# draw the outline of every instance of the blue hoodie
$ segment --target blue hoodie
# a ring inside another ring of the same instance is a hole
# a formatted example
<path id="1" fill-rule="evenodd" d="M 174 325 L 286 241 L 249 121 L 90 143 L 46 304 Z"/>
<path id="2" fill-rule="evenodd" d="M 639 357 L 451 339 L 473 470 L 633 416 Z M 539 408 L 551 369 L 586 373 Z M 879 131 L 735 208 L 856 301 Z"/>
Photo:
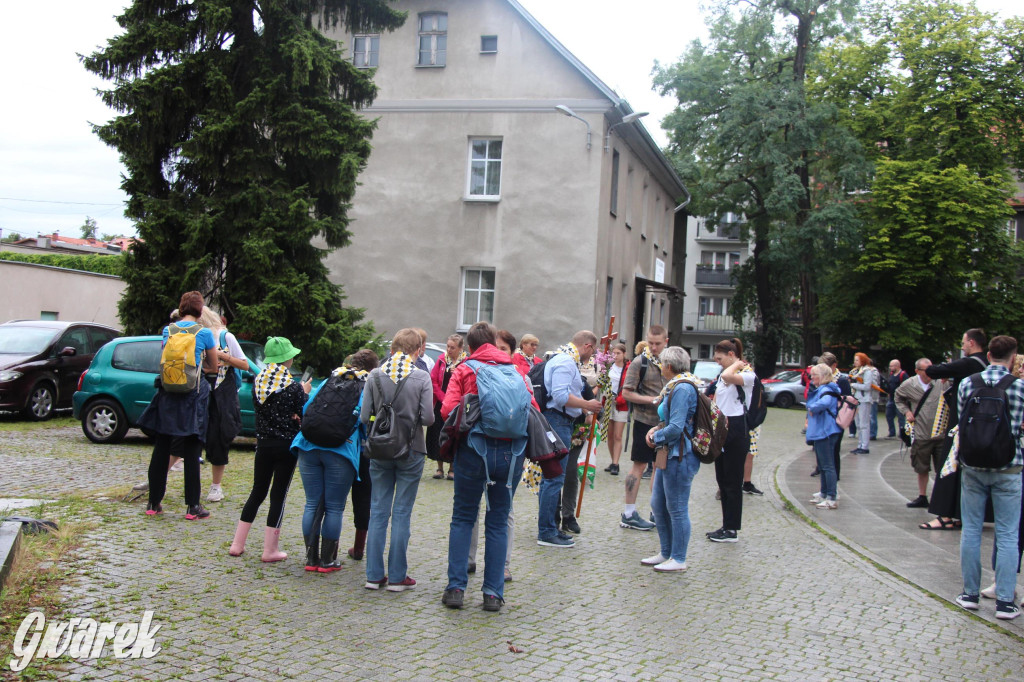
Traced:
<path id="1" fill-rule="evenodd" d="M 825 439 L 841 431 L 835 419 L 836 418 L 840 388 L 832 382 L 818 387 L 812 387 L 809 392 L 807 400 L 808 422 L 806 436 L 806 440 L 810 442 Z"/>

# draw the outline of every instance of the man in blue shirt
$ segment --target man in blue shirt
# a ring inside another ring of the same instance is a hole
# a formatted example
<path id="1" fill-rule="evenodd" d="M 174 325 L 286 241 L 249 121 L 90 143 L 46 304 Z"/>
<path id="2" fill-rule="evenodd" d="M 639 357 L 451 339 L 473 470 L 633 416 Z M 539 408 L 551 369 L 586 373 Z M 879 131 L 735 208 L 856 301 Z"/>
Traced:
<path id="1" fill-rule="evenodd" d="M 1024 381 L 1015 378 L 1005 388 L 1011 435 L 1014 441 L 1013 457 L 1008 464 L 997 469 L 970 466 L 961 461 L 961 566 L 963 578 L 963 591 L 955 601 L 967 610 L 978 610 L 981 570 L 980 547 L 987 498 L 991 498 L 994 513 L 995 535 L 996 618 L 1007 620 L 1018 617 L 1021 611 L 1014 602 L 1017 564 L 1020 556 L 1017 545 L 1017 533 L 1021 510 L 1022 474 L 1024 459 L 1020 443 L 1020 428 L 1024 420 Z M 1007 336 L 996 336 L 989 342 L 988 359 L 991 364 L 978 375 L 988 386 L 994 386 L 1007 376 L 1013 364 L 1017 349 L 1017 340 Z M 970 377 L 960 383 L 958 390 L 958 413 L 963 418 L 970 395 L 976 390 Z M 967 452 L 969 437 L 964 430 L 966 420 L 961 420 L 961 452 Z"/>
<path id="2" fill-rule="evenodd" d="M 584 412 L 598 413 L 602 410 L 600 401 L 582 399 L 584 380 L 581 373 L 581 366 L 590 360 L 595 351 L 598 340 L 593 332 L 584 330 L 576 333 L 571 342 L 560 347 L 546 363 L 544 369 L 544 380 L 549 399 L 547 405 L 540 406 L 546 419 L 562 441 L 566 444 L 570 443 L 574 425 L 583 421 Z M 560 532 L 558 528 L 560 499 L 569 458 L 567 454 L 561 461 L 563 473 L 556 477 L 543 480 L 539 487 L 538 545 L 565 548 L 575 546 L 571 536 Z"/>

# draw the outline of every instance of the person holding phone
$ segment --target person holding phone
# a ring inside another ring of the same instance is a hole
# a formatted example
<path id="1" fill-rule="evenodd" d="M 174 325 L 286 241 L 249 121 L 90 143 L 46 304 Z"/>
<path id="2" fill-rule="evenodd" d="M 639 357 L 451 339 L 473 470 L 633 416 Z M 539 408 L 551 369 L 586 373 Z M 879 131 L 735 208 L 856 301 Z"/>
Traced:
<path id="1" fill-rule="evenodd" d="M 270 504 L 265 531 L 262 562 L 274 562 L 286 559 L 287 555 L 278 548 L 285 501 L 297 460 L 291 449 L 291 444 L 300 429 L 301 417 L 312 383 L 307 379 L 297 384 L 289 371 L 294 359 L 301 352 L 285 337 L 270 337 L 264 349 L 266 366 L 257 376 L 253 385 L 257 446 L 254 461 L 253 487 L 243 509 L 229 553 L 233 556 L 241 556 L 249 531 L 262 503 L 270 496 Z"/>

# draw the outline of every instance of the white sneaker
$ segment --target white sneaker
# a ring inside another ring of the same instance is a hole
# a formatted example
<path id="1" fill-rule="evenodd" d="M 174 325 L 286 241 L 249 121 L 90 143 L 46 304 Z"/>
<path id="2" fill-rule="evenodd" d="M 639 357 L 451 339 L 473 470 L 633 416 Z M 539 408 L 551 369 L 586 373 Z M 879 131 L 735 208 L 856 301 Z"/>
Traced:
<path id="1" fill-rule="evenodd" d="M 833 510 L 837 509 L 837 504 L 835 500 L 824 499 L 816 505 L 816 508 L 821 509 Z"/>
<path id="2" fill-rule="evenodd" d="M 642 559 L 640 563 L 645 566 L 654 566 L 662 563 L 666 561 L 666 557 L 665 557 L 660 553 L 654 556 Z"/>
<path id="3" fill-rule="evenodd" d="M 145 492 L 149 490 L 149 481 L 144 481 L 133 486 L 132 490 L 138 492 Z"/>
<path id="4" fill-rule="evenodd" d="M 981 590 L 980 595 L 985 598 L 990 599 L 996 599 L 996 583 L 993 582 L 988 588 Z M 1019 600 L 1021 596 L 1019 589 L 1015 586 L 1013 598 L 1013 602 Z"/>
<path id="5" fill-rule="evenodd" d="M 218 502 L 222 501 L 225 497 L 221 486 L 212 486 L 208 494 L 207 499 L 210 502 Z"/>
<path id="6" fill-rule="evenodd" d="M 179 459 L 175 464 L 170 467 L 170 471 L 180 472 L 184 470 L 183 460 Z"/>
<path id="7" fill-rule="evenodd" d="M 823 499 L 823 495 L 819 492 L 815 492 L 812 496 L 811 503 L 816 504 L 820 503 Z"/>
<path id="8" fill-rule="evenodd" d="M 679 562 L 673 559 L 668 559 L 668 560 L 655 566 L 654 565 L 654 570 L 660 572 L 679 572 L 684 571 L 688 568 L 685 562 Z"/>

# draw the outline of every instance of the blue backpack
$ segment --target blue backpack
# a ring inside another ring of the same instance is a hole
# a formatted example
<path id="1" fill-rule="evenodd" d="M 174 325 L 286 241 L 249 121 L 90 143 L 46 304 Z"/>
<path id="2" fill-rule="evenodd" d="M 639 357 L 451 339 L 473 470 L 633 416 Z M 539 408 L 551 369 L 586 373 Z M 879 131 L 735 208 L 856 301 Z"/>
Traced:
<path id="1" fill-rule="evenodd" d="M 507 439 L 526 437 L 531 403 L 531 397 L 523 379 L 513 364 L 492 365 L 469 359 L 466 364 L 474 371 L 476 377 L 480 409 L 480 418 L 477 425 L 486 437 Z"/>

